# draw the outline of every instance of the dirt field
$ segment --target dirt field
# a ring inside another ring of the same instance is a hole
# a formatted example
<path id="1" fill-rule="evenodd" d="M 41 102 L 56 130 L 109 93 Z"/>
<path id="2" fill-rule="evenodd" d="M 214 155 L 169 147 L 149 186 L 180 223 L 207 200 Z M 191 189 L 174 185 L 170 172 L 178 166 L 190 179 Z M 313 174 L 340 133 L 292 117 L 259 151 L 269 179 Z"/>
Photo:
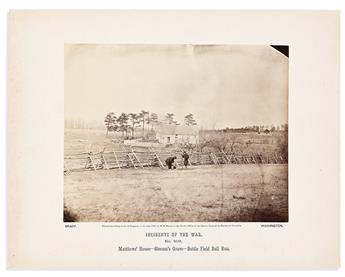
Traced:
<path id="1" fill-rule="evenodd" d="M 136 169 L 122 169 L 80 172 L 75 172 L 65 176 L 64 195 L 65 206 L 77 217 L 77 221 L 102 222 L 217 222 L 288 222 L 288 194 L 287 165 L 254 165 L 195 166 L 187 169 L 167 170 L 158 168 Z"/>

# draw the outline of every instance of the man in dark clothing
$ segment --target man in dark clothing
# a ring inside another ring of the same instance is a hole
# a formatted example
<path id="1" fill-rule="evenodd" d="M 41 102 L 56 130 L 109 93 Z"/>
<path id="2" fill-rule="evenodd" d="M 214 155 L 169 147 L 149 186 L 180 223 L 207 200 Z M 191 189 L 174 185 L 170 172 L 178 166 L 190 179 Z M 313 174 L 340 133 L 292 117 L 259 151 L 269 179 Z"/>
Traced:
<path id="1" fill-rule="evenodd" d="M 183 151 L 182 157 L 184 160 L 184 166 L 187 168 L 189 162 L 188 159 L 189 161 L 189 156 L 186 151 Z"/>
<path id="2" fill-rule="evenodd" d="M 174 165 L 173 167 L 174 161 L 177 157 L 175 156 L 173 157 L 168 157 L 165 162 L 166 162 L 166 163 L 168 167 L 168 169 L 176 168 Z"/>

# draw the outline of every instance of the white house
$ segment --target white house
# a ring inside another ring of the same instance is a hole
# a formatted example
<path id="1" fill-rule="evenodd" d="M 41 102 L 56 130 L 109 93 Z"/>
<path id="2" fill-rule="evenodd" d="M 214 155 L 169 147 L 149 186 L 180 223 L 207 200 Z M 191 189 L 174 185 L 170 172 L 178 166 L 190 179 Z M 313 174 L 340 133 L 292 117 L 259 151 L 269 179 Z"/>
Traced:
<path id="1" fill-rule="evenodd" d="M 199 131 L 197 126 L 176 125 L 172 125 L 162 124 L 157 127 L 155 131 L 156 131 L 156 138 L 158 139 L 159 143 L 168 144 L 186 144 L 184 143 L 197 144 L 199 141 Z"/>

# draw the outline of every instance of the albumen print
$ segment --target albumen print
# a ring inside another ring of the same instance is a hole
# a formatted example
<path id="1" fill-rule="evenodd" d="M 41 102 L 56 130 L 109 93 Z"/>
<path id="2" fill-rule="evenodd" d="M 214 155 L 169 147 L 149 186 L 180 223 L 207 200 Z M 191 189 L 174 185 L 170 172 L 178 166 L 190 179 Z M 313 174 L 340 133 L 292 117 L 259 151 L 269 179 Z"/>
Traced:
<path id="1" fill-rule="evenodd" d="M 197 45 L 191 44 L 149 45 L 65 44 L 65 119 L 64 150 L 64 222 L 281 222 L 288 222 L 288 46 L 252 45 Z"/>

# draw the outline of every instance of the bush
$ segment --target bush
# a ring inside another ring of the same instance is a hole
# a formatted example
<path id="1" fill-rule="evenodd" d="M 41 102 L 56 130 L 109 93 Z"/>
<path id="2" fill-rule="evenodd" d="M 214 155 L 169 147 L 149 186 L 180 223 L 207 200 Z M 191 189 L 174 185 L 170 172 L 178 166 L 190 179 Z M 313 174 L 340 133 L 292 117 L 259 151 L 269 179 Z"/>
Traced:
<path id="1" fill-rule="evenodd" d="M 242 148 L 242 144 L 236 135 L 231 135 L 215 134 L 212 136 L 202 137 L 200 144 L 199 142 L 199 147 L 202 152 L 206 151 L 232 153 L 238 151 Z"/>

